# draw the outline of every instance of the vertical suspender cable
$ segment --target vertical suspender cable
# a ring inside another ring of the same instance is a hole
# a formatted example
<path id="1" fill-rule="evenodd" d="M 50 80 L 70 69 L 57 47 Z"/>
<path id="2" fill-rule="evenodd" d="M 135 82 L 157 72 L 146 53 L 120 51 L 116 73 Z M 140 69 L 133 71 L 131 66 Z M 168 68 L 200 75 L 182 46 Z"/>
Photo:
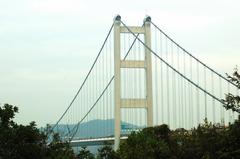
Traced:
<path id="1" fill-rule="evenodd" d="M 111 89 L 108 89 L 108 113 L 107 111 L 108 115 L 108 124 L 109 122 L 108 127 L 109 125 L 108 130 L 110 132 L 111 132 L 110 129 L 111 131 L 111 126 L 110 122 L 111 118 Z M 109 56 L 107 61 L 109 61 L 109 65 L 107 66 L 108 70 L 107 73 L 108 71 L 108 79 L 112 78 L 111 77 L 111 66 L 112 68 L 111 63 L 111 36 L 110 36 L 109 40 L 108 55 L 109 53 L 108 57 Z"/>
<path id="2" fill-rule="evenodd" d="M 186 83 L 185 79 L 183 83 L 184 97 L 184 126 L 186 129 L 187 125 L 187 113 L 186 115 L 187 111 L 187 100 L 186 96 L 187 96 L 186 87 Z M 183 75 L 186 76 L 186 65 L 185 54 L 183 54 Z"/>
<path id="3" fill-rule="evenodd" d="M 197 104 L 197 124 L 200 124 L 200 114 L 199 116 L 200 112 L 200 102 L 199 98 L 200 94 L 199 95 L 199 90 L 196 86 L 196 91 L 197 95 L 196 96 L 197 102 L 196 100 Z M 199 64 L 197 61 L 197 85 L 199 85 Z"/>
<path id="4" fill-rule="evenodd" d="M 105 63 L 104 59 L 105 57 L 105 53 L 106 51 L 104 47 L 104 53 L 103 51 L 101 62 L 102 60 L 101 65 L 101 72 L 102 70 L 101 77 L 101 90 L 104 89 L 104 83 L 105 69 L 104 70 Z M 102 120 L 106 119 L 104 118 L 105 114 L 105 106 L 104 97 L 105 99 L 104 94 L 101 99 L 101 105 L 102 111 L 101 116 L 102 114 L 101 118 Z M 89 114 L 88 118 L 90 116 Z M 105 125 L 104 128 L 105 130 Z"/>
<path id="5" fill-rule="evenodd" d="M 121 95 L 125 97 L 124 98 L 128 99 L 127 98 L 128 93 L 127 90 L 127 81 L 128 83 L 127 74 L 127 70 L 125 69 L 121 69 L 124 70 L 120 72 L 122 72 L 121 80 L 123 81 L 122 83 L 122 87 L 121 85 L 122 90 Z M 123 112 L 121 116 L 122 116 L 122 121 L 128 123 L 128 113 L 127 108 L 120 111 Z M 126 50 L 126 37 L 127 35 L 130 36 L 127 34 L 123 34 L 122 38 L 123 42 L 123 46 L 120 47 L 123 49 L 123 54 L 125 54 Z M 121 125 L 123 124 L 122 122 Z"/>
<path id="6" fill-rule="evenodd" d="M 223 109 L 223 107 L 221 103 L 220 104 L 220 121 L 221 125 L 225 125 L 223 119 L 224 114 Z M 220 92 L 219 97 L 222 98 L 222 80 L 220 76 L 219 78 L 219 90 L 220 88 L 219 92 L 219 94 Z"/>
<path id="7" fill-rule="evenodd" d="M 130 85 L 129 88 L 127 84 L 129 80 L 128 75 L 128 70 L 126 69 L 122 69 L 124 70 L 125 78 L 124 85 L 125 83 L 125 95 L 124 95 L 127 99 L 130 97 L 128 97 L 130 93 L 129 94 L 130 90 Z M 123 37 L 125 38 L 123 39 L 125 44 L 124 45 L 124 52 L 126 52 L 126 47 L 129 47 L 130 41 L 130 36 L 131 35 L 127 34 Z M 126 112 L 122 114 L 125 114 L 125 119 L 126 123 L 129 123 L 129 112 L 127 107 L 125 110 L 124 108 L 124 112 Z M 131 55 L 132 49 L 129 54 Z M 128 103 L 127 103 L 128 105 L 130 104 Z"/>
<path id="8" fill-rule="evenodd" d="M 190 105 L 189 103 L 190 109 L 190 128 L 193 127 L 193 112 L 194 114 L 193 109 L 193 93 L 192 86 L 190 83 L 190 97 L 189 95 L 190 101 Z M 190 56 L 190 80 L 193 81 L 193 69 L 192 66 L 193 68 L 192 59 Z"/>
<path id="9" fill-rule="evenodd" d="M 139 72 L 140 69 L 138 67 L 136 70 L 135 68 L 136 73 L 137 81 L 135 81 L 135 96 L 136 94 L 135 98 L 140 98 L 139 86 L 139 82 L 141 79 Z M 135 125 L 139 126 L 140 124 L 139 117 L 140 111 L 141 110 L 137 109 L 135 115 L 134 113 L 135 117 L 135 123 L 136 123 Z M 139 49 L 139 45 L 138 43 L 134 44 L 136 45 L 136 50 L 135 55 L 136 53 L 136 60 L 140 60 L 139 55 L 140 54 Z"/>
<path id="10" fill-rule="evenodd" d="M 128 99 L 129 97 L 128 98 L 129 94 L 129 91 L 127 91 L 128 86 L 127 85 L 129 81 L 128 76 L 128 69 L 122 69 L 122 78 L 121 76 L 122 84 L 122 91 L 121 95 L 125 97 L 124 98 Z M 128 57 L 125 55 L 126 51 L 129 46 L 130 41 L 129 38 L 130 35 L 128 34 L 122 34 L 123 36 L 122 35 L 123 46 L 120 47 L 123 49 L 123 53 L 122 53 L 125 57 L 126 58 Z M 130 108 L 124 108 L 126 109 L 122 109 L 122 117 L 123 123 L 120 124 L 124 126 L 124 122 L 127 122 L 125 123 L 129 124 L 129 113 L 128 109 Z M 127 133 L 128 129 L 128 127 L 123 127 L 124 133 Z M 130 49 L 129 53 L 131 51 Z M 130 88 L 129 89 L 130 91 Z"/>
<path id="11" fill-rule="evenodd" d="M 100 73 L 101 75 L 100 70 L 100 62 L 98 59 L 96 66 L 96 72 L 97 70 L 96 75 L 96 98 L 97 98 L 100 87 L 99 82 L 100 84 Z M 101 108 L 99 105 L 98 108 L 97 106 L 98 112 L 101 112 Z M 98 118 L 101 118 L 100 114 L 101 113 L 97 113 Z M 100 103 L 98 103 L 99 104 L 100 106 Z"/>
<path id="12" fill-rule="evenodd" d="M 132 88 L 134 88 L 132 84 L 130 82 L 132 81 L 131 70 L 129 69 L 127 69 L 128 75 L 128 80 L 127 84 L 129 83 L 128 87 L 130 91 L 129 90 L 131 99 L 133 98 L 133 93 L 134 89 Z M 132 113 L 132 108 L 128 108 L 129 119 L 129 123 L 132 124 L 132 118 L 133 120 Z M 132 49 L 131 60 L 134 58 L 134 49 L 135 45 L 133 45 Z M 132 38 L 130 35 L 129 45 L 131 44 Z M 134 103 L 134 101 L 130 100 L 130 105 L 133 105 Z M 131 124 L 130 131 L 134 130 L 133 129 L 132 125 Z"/>
<path id="13" fill-rule="evenodd" d="M 106 72 L 105 70 L 106 74 L 105 78 L 106 84 L 107 82 L 109 78 L 108 79 L 109 73 L 109 62 L 108 57 L 109 59 L 108 55 L 109 57 L 108 53 L 109 55 L 109 49 L 108 44 L 109 46 L 109 39 L 108 42 L 106 46 L 106 56 L 105 60 L 106 60 L 105 68 Z M 108 132 L 109 125 L 108 120 L 109 122 L 108 118 L 109 114 L 109 90 L 108 88 L 106 95 L 105 93 L 105 98 L 106 108 L 105 117 L 107 124 L 107 130 Z"/>
<path id="14" fill-rule="evenodd" d="M 101 60 L 101 65 L 100 69 L 102 70 L 100 70 L 101 74 L 101 80 L 100 78 L 101 84 L 101 90 L 104 89 L 104 73 L 105 75 L 104 70 L 104 61 L 105 47 L 103 50 L 103 54 L 102 54 L 101 58 L 100 62 Z M 101 114 L 100 117 L 101 115 L 101 120 L 104 120 L 104 110 L 105 112 L 104 103 L 104 95 L 103 95 L 100 101 L 101 104 L 100 108 L 101 106 Z M 88 120 L 89 116 L 89 114 L 87 117 Z"/>
<path id="15" fill-rule="evenodd" d="M 105 51 L 106 50 L 104 58 L 105 63 L 104 61 L 104 84 L 105 86 L 105 81 L 107 81 L 107 73 L 108 75 L 107 68 L 107 63 L 108 61 L 107 60 L 108 42 L 107 42 L 105 47 L 106 47 Z M 107 106 L 107 93 L 103 95 L 104 107 L 105 111 L 104 112 L 104 119 L 106 122 L 107 118 L 107 109 L 108 111 Z"/>
<path id="16" fill-rule="evenodd" d="M 184 88 L 183 90 L 184 85 L 183 87 L 184 83 L 183 78 L 179 77 L 181 81 L 181 86 L 180 84 L 181 92 L 181 115 L 182 121 L 181 119 L 182 125 L 181 126 L 183 129 L 184 125 L 184 110 L 185 112 L 184 108 L 184 104 L 185 106 L 184 101 Z M 184 64 L 181 65 L 184 66 Z"/>
<path id="17" fill-rule="evenodd" d="M 177 77 L 178 81 L 177 86 L 178 86 L 177 90 L 178 90 L 177 94 L 178 98 L 178 118 L 179 116 L 178 121 L 178 128 L 182 127 L 181 126 L 181 110 L 182 112 L 181 107 L 181 94 L 180 90 L 181 92 L 180 85 L 180 79 L 178 75 Z M 177 68 L 179 72 L 180 70 L 180 66 L 179 59 L 180 61 L 179 56 L 179 49 L 177 46 Z"/>
<path id="18" fill-rule="evenodd" d="M 138 73 L 140 80 L 138 82 L 138 86 L 139 98 L 140 98 L 144 97 L 142 96 L 142 92 L 140 91 L 142 78 L 140 69 L 139 68 Z M 140 44 L 138 41 L 137 45 L 138 43 L 138 52 L 137 50 L 138 55 L 138 59 L 141 59 L 141 55 L 140 57 L 141 53 Z M 138 114 L 139 125 L 142 125 L 141 117 L 142 111 L 141 109 L 140 112 Z"/>
<path id="19" fill-rule="evenodd" d="M 133 118 L 134 120 L 133 113 L 133 109 L 131 108 L 129 108 L 129 114 L 131 126 L 131 130 L 133 130 Z M 128 80 L 129 82 L 134 80 L 135 76 L 134 75 L 134 71 L 133 69 L 133 74 L 129 68 L 128 70 L 128 76 L 129 80 Z M 133 84 L 130 84 L 131 88 L 131 98 L 134 98 L 134 88 Z M 136 56 L 135 51 L 135 46 L 136 46 L 134 43 L 132 50 L 132 59 L 134 59 L 135 54 Z M 131 101 L 131 105 L 134 105 L 134 101 Z M 133 37 L 131 35 L 131 40 L 130 40 L 131 42 Z M 130 43 L 129 44 L 130 46 Z"/>
<path id="20" fill-rule="evenodd" d="M 108 89 L 106 95 L 105 93 L 105 98 L 106 102 L 105 100 L 106 109 L 105 116 L 105 120 L 107 123 L 106 128 L 106 133 L 105 131 L 106 135 L 108 132 L 107 132 L 109 127 L 108 118 L 108 114 L 109 114 L 108 110 L 109 102 L 108 104 L 108 99 L 109 95 L 108 97 L 109 90 Z M 105 61 L 105 75 L 106 73 L 104 81 L 107 81 L 108 79 L 108 73 L 109 75 L 108 68 L 108 61 L 109 63 L 108 58 L 108 51 L 109 39 L 106 46 L 105 45 L 106 49 L 106 53 L 105 57 L 106 55 L 105 59 L 106 63 Z"/>
<path id="21" fill-rule="evenodd" d="M 191 107 L 191 97 L 192 99 L 191 94 L 191 85 L 188 81 L 188 112 L 187 110 L 188 114 L 188 119 L 189 117 L 188 122 L 189 128 L 191 128 L 191 123 L 192 125 L 191 120 L 191 112 L 192 114 L 191 110 L 192 112 Z M 191 57 L 189 57 L 190 61 L 189 59 L 189 69 L 190 71 L 189 70 L 190 75 L 190 79 L 192 82 L 191 75 Z"/>
<path id="22" fill-rule="evenodd" d="M 212 98 L 212 113 L 213 119 L 213 123 L 216 123 L 216 119 L 215 114 L 216 113 L 215 110 L 215 100 L 216 99 Z M 211 72 L 211 79 L 212 91 L 213 96 L 214 94 L 214 81 L 213 72 Z"/>
<path id="23" fill-rule="evenodd" d="M 155 93 L 156 91 L 155 98 L 155 106 L 156 114 L 155 112 L 156 116 L 156 123 L 159 124 L 158 119 L 159 114 L 157 113 L 159 113 L 158 96 L 159 98 L 158 94 L 159 96 L 158 91 L 158 79 L 157 81 L 158 72 L 157 67 L 158 69 L 157 64 L 157 58 L 153 58 L 156 60 L 154 60 L 155 64 L 154 62 L 155 68 Z M 158 51 L 157 40 L 157 32 L 155 27 L 155 48 L 156 52 L 158 52 L 157 49 Z"/>
<path id="24" fill-rule="evenodd" d="M 103 88 L 101 89 L 104 89 L 104 85 L 105 75 L 105 61 L 106 47 L 107 43 L 106 43 L 102 57 L 102 86 Z M 105 95 L 103 95 L 101 100 L 102 100 L 101 104 L 102 102 L 102 120 L 105 121 L 105 111 L 106 113 L 105 106 Z M 106 129 L 106 125 L 104 125 L 104 131 Z"/>
<path id="25" fill-rule="evenodd" d="M 136 97 L 136 85 L 135 81 L 140 80 L 138 79 L 137 78 L 136 70 L 137 72 L 136 63 L 134 63 L 135 68 L 133 70 L 133 76 L 135 77 L 131 77 L 132 79 L 131 83 L 133 87 L 133 99 L 137 98 Z M 136 109 L 131 108 L 132 112 L 131 110 L 131 115 L 133 119 L 132 120 L 132 128 L 134 131 L 134 125 L 137 125 L 135 124 L 136 122 L 136 116 L 137 112 L 136 114 Z M 134 57 L 133 55 L 134 60 L 138 60 L 136 58 L 137 51 L 136 53 L 137 48 L 136 50 L 136 45 L 135 43 L 133 49 Z M 134 105 L 137 103 L 134 101 L 135 102 Z"/>
<path id="26" fill-rule="evenodd" d="M 161 71 L 160 74 L 161 72 L 160 76 L 161 88 L 160 92 L 161 94 L 161 113 L 162 111 L 161 115 L 162 119 L 162 125 L 165 121 L 164 119 L 165 115 L 164 117 L 165 113 L 165 111 L 164 107 L 165 109 L 164 101 L 163 86 L 163 69 L 162 60 L 160 63 L 160 67 Z M 162 34 L 160 34 L 160 57 L 163 57 L 163 45 L 162 38 Z"/>
<path id="27" fill-rule="evenodd" d="M 144 76 L 143 80 L 144 79 L 143 81 L 144 85 L 145 99 L 147 95 L 147 83 L 146 85 L 147 77 L 147 71 L 145 67 Z M 147 119 L 148 115 L 147 117 L 148 114 L 146 109 L 145 112 L 145 122 L 147 126 Z M 145 50 L 146 48 L 143 49 L 144 55 L 145 56 L 147 55 L 145 53 L 147 52 Z M 139 41 L 138 41 L 139 43 L 141 42 Z M 145 58 L 144 57 L 144 59 L 145 59 Z"/>
<path id="28" fill-rule="evenodd" d="M 208 94 L 204 93 L 204 100 L 205 110 L 204 108 L 205 114 L 204 112 L 205 116 L 205 119 L 207 119 L 207 95 Z M 207 81 L 206 76 L 206 67 L 202 68 L 204 69 L 204 90 L 206 90 L 206 79 Z"/>
<path id="29" fill-rule="evenodd" d="M 169 69 L 167 66 L 166 71 L 167 82 L 166 80 L 167 84 L 167 91 L 166 89 L 167 93 L 167 121 L 169 126 L 170 126 L 170 122 L 171 124 L 170 119 L 170 104 L 169 89 Z M 165 46 L 165 50 L 166 48 L 165 52 L 166 50 L 166 61 L 168 61 L 168 48 L 167 37 L 165 37 L 165 43 L 166 41 Z"/>
<path id="30" fill-rule="evenodd" d="M 113 93 L 111 87 L 110 89 L 110 99 L 109 99 L 110 101 L 109 110 L 110 108 L 109 113 L 110 113 L 109 120 L 109 124 L 110 126 L 109 131 L 112 132 L 112 127 L 113 129 L 112 125 L 113 127 L 111 120 L 112 122 L 112 116 L 113 118 L 112 114 L 113 106 L 112 100 L 113 96 L 112 97 Z M 110 68 L 109 69 L 110 73 L 109 76 L 110 74 L 109 78 L 111 78 L 112 74 L 112 66 L 113 68 L 112 62 L 113 58 L 112 57 L 113 53 L 112 52 L 112 34 L 110 35 L 109 46 L 110 60 L 109 59 L 110 64 Z"/>
<path id="31" fill-rule="evenodd" d="M 86 88 L 86 87 L 83 88 L 84 92 L 83 95 L 84 93 L 83 97 L 84 95 L 83 100 L 84 100 L 83 105 L 83 116 L 86 112 L 87 107 L 86 109 L 87 106 L 86 101 L 87 95 L 87 91 L 85 94 Z M 71 135 L 70 133 L 69 135 Z M 100 58 L 99 57 L 99 59 L 100 59 Z M 100 62 L 100 61 L 99 60 L 99 62 Z M 86 82 L 86 84 L 87 84 L 87 83 Z M 85 119 L 85 121 L 86 121 L 86 120 Z M 75 131 L 75 130 L 74 129 L 74 131 Z"/>
<path id="32" fill-rule="evenodd" d="M 88 81 L 86 83 L 85 88 L 86 92 L 85 103 L 84 107 L 88 107 L 88 104 L 89 100 L 88 102 L 89 98 L 89 84 L 88 86 L 89 82 L 90 79 L 88 79 Z M 89 126 L 86 127 L 87 134 L 89 134 Z M 84 122 L 88 122 L 89 120 L 88 121 L 89 116 L 88 116 L 86 121 Z M 78 131 L 77 128 L 76 130 L 77 130 L 76 133 L 77 135 Z M 91 78 L 91 76 L 88 77 Z M 89 137 L 88 135 L 87 138 Z M 100 58 L 101 60 L 101 57 Z"/>
<path id="33" fill-rule="evenodd" d="M 80 110 L 80 114 L 79 119 L 80 117 L 79 121 L 83 115 L 83 110 L 84 112 L 83 108 L 84 104 L 83 100 L 84 102 L 83 98 L 84 96 L 81 92 L 80 96 L 81 94 L 81 99 L 82 99 L 80 103 L 81 103 Z M 83 137 L 81 135 L 80 133 L 80 137 Z"/>
<path id="34" fill-rule="evenodd" d="M 177 119 L 176 111 L 176 107 L 177 109 L 176 104 L 176 88 L 175 79 L 176 81 L 175 77 L 175 73 L 176 72 L 172 71 L 172 104 L 173 118 L 172 117 L 173 121 L 173 127 L 175 130 L 176 126 L 176 117 Z M 173 47 L 173 43 L 171 43 L 171 63 L 173 67 L 174 65 L 174 54 Z"/>

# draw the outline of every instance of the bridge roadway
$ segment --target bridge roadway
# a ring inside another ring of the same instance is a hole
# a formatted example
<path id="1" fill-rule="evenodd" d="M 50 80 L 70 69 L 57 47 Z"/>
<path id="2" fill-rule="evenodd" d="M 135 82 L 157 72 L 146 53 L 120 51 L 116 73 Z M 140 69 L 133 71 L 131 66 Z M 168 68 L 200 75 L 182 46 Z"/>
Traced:
<path id="1" fill-rule="evenodd" d="M 106 138 L 94 138 L 86 139 L 72 140 L 70 143 L 71 146 L 74 147 L 89 146 L 105 145 L 106 143 L 113 144 L 114 142 L 114 137 L 108 137 Z M 123 136 L 119 139 L 123 140 L 128 138 L 127 136 Z"/>

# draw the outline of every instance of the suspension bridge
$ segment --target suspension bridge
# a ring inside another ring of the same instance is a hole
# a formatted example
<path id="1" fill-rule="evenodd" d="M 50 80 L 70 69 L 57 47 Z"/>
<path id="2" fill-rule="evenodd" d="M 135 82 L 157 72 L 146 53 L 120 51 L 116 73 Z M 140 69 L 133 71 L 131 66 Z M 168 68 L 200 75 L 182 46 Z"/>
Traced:
<path id="1" fill-rule="evenodd" d="M 102 45 L 90 69 L 76 94 L 62 115 L 53 127 L 54 131 L 59 133 L 63 140 L 70 140 L 72 146 L 93 145 L 99 145 L 106 141 L 114 143 L 114 149 L 118 149 L 120 139 L 126 139 L 129 133 L 133 131 L 138 131 L 146 127 L 164 124 L 168 124 L 171 129 L 181 128 L 190 129 L 207 120 L 213 123 L 218 123 L 224 126 L 233 121 L 237 116 L 232 111 L 223 109 L 224 104 L 223 100 L 226 93 L 239 94 L 239 91 L 236 85 L 210 67 L 186 50 L 171 38 L 154 23 L 148 15 L 144 20 L 142 26 L 128 26 L 119 15 L 116 16 Z"/>

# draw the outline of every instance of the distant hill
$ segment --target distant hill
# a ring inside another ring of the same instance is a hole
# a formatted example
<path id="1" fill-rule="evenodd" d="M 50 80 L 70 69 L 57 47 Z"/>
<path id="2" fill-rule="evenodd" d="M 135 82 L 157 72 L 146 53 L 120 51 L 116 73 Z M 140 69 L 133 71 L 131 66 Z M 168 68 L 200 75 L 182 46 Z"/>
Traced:
<path id="1" fill-rule="evenodd" d="M 91 120 L 91 121 L 80 124 L 79 128 L 75 136 L 75 138 L 95 138 L 100 137 L 113 136 L 114 134 L 114 119 L 110 119 L 106 120 Z M 73 125 L 59 124 L 54 130 L 55 132 L 59 132 L 60 136 L 65 136 L 68 132 L 74 128 L 75 124 Z M 130 133 L 130 129 L 141 129 L 141 127 L 129 123 L 123 122 L 121 122 L 121 134 L 128 134 Z M 76 130 L 75 128 L 74 130 Z"/>

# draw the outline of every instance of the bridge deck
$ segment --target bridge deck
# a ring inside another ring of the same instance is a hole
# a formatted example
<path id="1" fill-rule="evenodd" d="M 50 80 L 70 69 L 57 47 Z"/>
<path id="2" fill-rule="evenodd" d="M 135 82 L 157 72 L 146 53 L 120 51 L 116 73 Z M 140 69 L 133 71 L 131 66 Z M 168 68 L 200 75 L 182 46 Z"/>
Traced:
<path id="1" fill-rule="evenodd" d="M 89 146 L 105 145 L 106 143 L 113 144 L 114 140 L 114 137 L 109 137 L 107 138 L 96 138 L 86 139 L 72 140 L 70 143 L 71 146 L 74 147 Z M 127 139 L 127 136 L 125 136 L 123 137 L 119 138 L 122 140 Z"/>

